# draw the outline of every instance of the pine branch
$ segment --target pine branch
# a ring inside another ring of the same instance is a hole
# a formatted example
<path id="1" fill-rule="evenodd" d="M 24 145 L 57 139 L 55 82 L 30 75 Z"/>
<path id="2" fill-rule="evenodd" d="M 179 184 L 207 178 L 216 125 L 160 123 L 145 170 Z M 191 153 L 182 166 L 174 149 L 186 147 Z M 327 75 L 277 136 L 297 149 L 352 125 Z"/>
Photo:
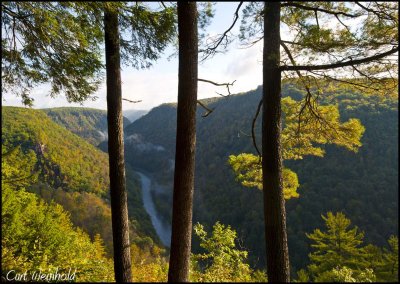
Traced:
<path id="1" fill-rule="evenodd" d="M 391 50 L 361 59 L 356 59 L 354 60 L 350 58 L 348 61 L 334 63 L 330 64 L 316 65 L 299 65 L 285 66 L 281 66 L 280 69 L 282 71 L 306 71 L 321 70 L 325 70 L 351 66 L 368 63 L 376 60 L 381 59 L 387 56 L 395 53 L 398 52 L 398 47 L 393 47 Z"/>
<path id="2" fill-rule="evenodd" d="M 299 8 L 305 10 L 317 12 L 321 12 L 333 15 L 342 15 L 347 17 L 354 18 L 361 16 L 356 14 L 351 14 L 340 11 L 334 11 L 321 8 L 317 7 L 312 7 L 301 4 L 294 2 L 287 2 L 281 4 L 281 7 L 292 7 Z"/>

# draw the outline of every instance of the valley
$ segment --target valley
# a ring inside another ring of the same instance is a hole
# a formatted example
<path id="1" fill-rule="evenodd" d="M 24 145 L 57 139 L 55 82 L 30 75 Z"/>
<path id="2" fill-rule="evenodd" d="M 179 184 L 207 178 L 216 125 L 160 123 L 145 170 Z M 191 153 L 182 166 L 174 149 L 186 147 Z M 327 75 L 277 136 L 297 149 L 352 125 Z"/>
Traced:
<path id="1" fill-rule="evenodd" d="M 379 98 L 339 92 L 325 95 L 320 104 L 338 103 L 342 121 L 354 117 L 360 119 L 366 130 L 359 153 L 353 153 L 332 145 L 324 146 L 325 158 L 307 157 L 303 160 L 285 161 L 285 165 L 296 171 L 299 179 L 299 197 L 287 201 L 289 249 L 297 253 L 291 254 L 291 263 L 293 272 L 306 266 L 310 247 L 305 234 L 322 225 L 320 215 L 332 210 L 336 212 L 343 211 L 365 232 L 367 242 L 385 246 L 387 238 L 392 234 L 397 234 L 398 186 L 397 178 L 398 162 L 397 130 L 398 126 L 396 100 L 389 98 L 382 102 Z M 230 226 L 237 231 L 243 247 L 247 249 L 251 266 L 261 268 L 265 265 L 262 212 L 262 192 L 256 189 L 245 188 L 238 182 L 228 162 L 229 155 L 246 152 L 255 153 L 249 133 L 253 115 L 260 96 L 260 88 L 226 98 L 213 98 L 202 101 L 214 110 L 207 118 L 201 117 L 203 109 L 198 109 L 196 165 L 193 224 L 199 222 L 209 229 L 217 221 Z M 42 184 L 33 185 L 30 190 L 46 199 L 53 187 L 68 191 L 73 190 L 94 194 L 92 199 L 109 207 L 109 194 L 107 190 L 107 140 L 100 139 L 99 133 L 107 129 L 105 112 L 92 109 L 71 108 L 49 109 L 42 111 L 3 107 L 3 146 L 8 148 L 20 145 L 25 153 L 34 153 L 38 162 L 45 166 L 46 171 L 40 174 L 39 180 Z M 129 214 L 132 221 L 132 241 L 144 247 L 154 243 L 167 249 L 170 243 L 172 198 L 176 121 L 176 104 L 165 104 L 153 109 L 132 123 L 125 119 L 125 151 Z M 101 233 L 106 242 L 107 251 L 111 251 L 110 227 L 105 232 L 88 225 L 97 218 L 107 218 L 108 213 L 81 221 L 83 211 L 65 203 L 66 209 L 73 213 L 75 222 L 92 234 Z M 288 83 L 284 89 L 284 97 L 301 98 L 303 94 Z M 201 252 L 198 239 L 193 238 L 193 252 Z M 44 145 L 43 156 L 38 154 L 36 145 Z M 260 122 L 256 126 L 257 139 L 260 144 Z M 74 150 L 74 145 L 87 147 L 86 151 Z M 58 202 L 62 203 L 70 197 L 60 197 Z M 96 155 L 96 163 L 92 162 L 90 155 Z M 75 169 L 68 165 L 74 161 Z M 81 183 L 75 181 L 79 175 Z M 35 122 L 40 119 L 41 126 Z M 41 130 L 44 125 L 47 130 Z"/>

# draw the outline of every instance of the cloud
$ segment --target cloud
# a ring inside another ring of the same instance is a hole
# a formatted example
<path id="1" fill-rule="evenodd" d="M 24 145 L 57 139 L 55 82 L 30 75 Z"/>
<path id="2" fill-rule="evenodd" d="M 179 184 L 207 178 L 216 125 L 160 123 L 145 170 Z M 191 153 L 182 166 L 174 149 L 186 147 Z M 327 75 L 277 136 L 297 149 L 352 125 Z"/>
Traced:
<path id="1" fill-rule="evenodd" d="M 236 49 L 231 53 L 233 53 L 230 57 L 231 59 L 225 71 L 231 76 L 237 77 L 246 76 L 246 74 L 255 72 L 262 68 L 262 41 L 261 41 L 251 47 L 246 49 Z"/>
<path id="2" fill-rule="evenodd" d="M 132 70 L 128 72 L 124 72 L 122 76 L 122 96 L 127 99 L 136 101 L 141 99 L 141 102 L 134 104 L 123 100 L 123 109 L 130 109 L 134 108 L 139 109 L 149 109 L 166 102 L 173 102 L 177 100 L 178 74 L 173 72 L 164 72 L 154 67 L 148 70 Z"/>

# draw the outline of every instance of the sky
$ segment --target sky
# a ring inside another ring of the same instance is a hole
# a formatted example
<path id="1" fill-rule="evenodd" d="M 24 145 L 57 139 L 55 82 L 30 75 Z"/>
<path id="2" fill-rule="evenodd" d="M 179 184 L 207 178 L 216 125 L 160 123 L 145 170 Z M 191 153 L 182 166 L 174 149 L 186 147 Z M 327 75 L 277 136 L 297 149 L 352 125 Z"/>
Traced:
<path id="1" fill-rule="evenodd" d="M 173 46 L 167 48 L 162 58 L 155 62 L 150 69 L 138 70 L 128 67 L 123 67 L 121 71 L 122 85 L 122 97 L 133 101 L 142 100 L 135 104 L 123 100 L 123 110 L 135 109 L 140 110 L 148 110 L 163 103 L 177 102 L 178 72 L 178 57 L 168 59 L 169 55 L 174 54 Z M 231 45 L 226 53 L 218 54 L 199 65 L 198 74 L 200 78 L 222 83 L 236 81 L 230 89 L 232 94 L 250 91 L 260 85 L 262 81 L 262 41 L 249 48 L 243 48 L 237 40 Z M 100 88 L 94 95 L 98 97 L 96 101 L 88 100 L 82 104 L 76 103 L 70 103 L 61 95 L 52 99 L 48 94 L 50 89 L 48 85 L 40 85 L 32 90 L 31 94 L 34 99 L 34 108 L 45 108 L 71 106 L 106 109 L 106 90 L 105 79 Z M 223 33 L 232 23 L 234 15 L 238 2 L 217 2 L 214 7 L 215 15 L 207 29 L 208 33 L 212 35 Z M 198 82 L 198 98 L 200 99 L 219 96 L 216 92 L 227 94 L 226 87 L 217 87 L 208 83 Z M 16 97 L 11 94 L 3 94 L 2 105 L 22 106 L 20 97 Z M 235 35 L 239 33 L 240 18 L 232 31 Z"/>

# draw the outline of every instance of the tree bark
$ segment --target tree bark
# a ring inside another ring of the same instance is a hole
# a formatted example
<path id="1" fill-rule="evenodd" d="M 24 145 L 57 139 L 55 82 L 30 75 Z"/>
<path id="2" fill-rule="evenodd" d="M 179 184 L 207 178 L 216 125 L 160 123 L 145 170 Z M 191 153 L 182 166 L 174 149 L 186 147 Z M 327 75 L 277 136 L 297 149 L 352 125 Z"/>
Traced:
<path id="1" fill-rule="evenodd" d="M 121 85 L 120 62 L 119 31 L 118 28 L 118 12 L 105 9 L 104 15 L 105 43 L 106 74 L 107 80 L 107 101 L 108 141 L 109 165 L 110 187 L 111 204 L 113 239 L 114 261 L 115 282 L 131 282 L 131 263 L 129 233 L 129 225 L 127 203 L 127 196 L 125 176 L 124 151 L 123 130 L 122 102 Z"/>
<path id="2" fill-rule="evenodd" d="M 179 42 L 179 71 L 178 94 L 177 119 L 176 147 L 173 200 L 172 231 L 169 268 L 168 279 L 169 282 L 189 282 L 189 272 L 191 245 L 193 194 L 194 186 L 195 155 L 196 133 L 196 115 L 197 93 L 198 67 L 198 45 L 197 22 L 197 13 L 196 2 L 182 2 L 178 1 L 178 20 Z"/>
<path id="3" fill-rule="evenodd" d="M 267 270 L 269 282 L 289 282 L 290 278 L 288 250 L 287 241 L 285 204 L 283 192 L 282 173 L 282 162 L 280 138 L 281 126 L 281 72 L 279 68 L 280 60 L 280 2 L 265 2 L 264 19 L 264 40 L 263 63 L 263 108 L 262 131 L 262 162 L 264 205 L 265 230 L 266 244 Z"/>

